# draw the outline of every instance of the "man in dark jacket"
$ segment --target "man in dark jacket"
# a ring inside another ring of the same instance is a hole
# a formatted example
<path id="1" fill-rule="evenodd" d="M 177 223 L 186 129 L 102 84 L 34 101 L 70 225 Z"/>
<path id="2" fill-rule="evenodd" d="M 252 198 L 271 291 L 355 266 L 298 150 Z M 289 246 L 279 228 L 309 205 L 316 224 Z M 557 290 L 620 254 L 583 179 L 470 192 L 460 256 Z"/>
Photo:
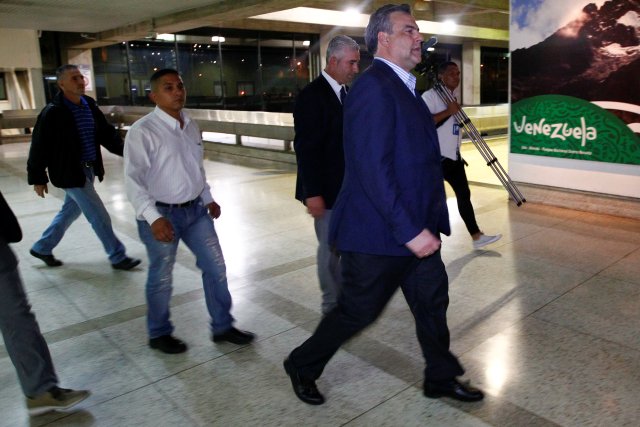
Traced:
<path id="1" fill-rule="evenodd" d="M 91 394 L 86 390 L 72 390 L 58 387 L 58 381 L 47 344 L 42 335 L 35 317 L 32 312 L 18 270 L 18 260 L 9 246 L 10 242 L 19 242 L 22 238 L 22 232 L 15 216 L 0 192 L 0 330 L 4 338 L 6 349 L 16 369 L 19 381 L 26 398 L 27 407 L 30 415 L 35 415 L 57 409 L 67 409 L 87 398 Z"/>
<path id="2" fill-rule="evenodd" d="M 325 315 L 336 305 L 341 281 L 339 258 L 335 250 L 331 249 L 328 239 L 328 230 L 333 206 L 341 186 L 344 174 L 344 159 L 342 139 L 343 125 L 343 115 L 342 102 L 346 96 L 347 84 L 351 82 L 359 69 L 360 52 L 358 43 L 348 36 L 340 35 L 335 37 L 329 42 L 327 50 L 327 64 L 321 75 L 305 87 L 298 96 L 293 114 L 295 131 L 294 149 L 296 153 L 298 170 L 296 189 L 296 198 L 304 203 L 309 213 L 313 218 L 317 238 L 319 243 L 317 254 L 317 270 L 322 296 L 322 311 Z"/>
<path id="3" fill-rule="evenodd" d="M 47 191 L 49 179 L 54 186 L 64 189 L 66 194 L 63 206 L 50 225 L 31 249 L 30 254 L 42 260 L 50 267 L 61 266 L 62 262 L 53 256 L 52 251 L 61 240 L 69 226 L 83 213 L 103 244 L 114 269 L 129 270 L 139 264 L 140 260 L 127 257 L 124 246 L 114 234 L 109 215 L 93 185 L 95 176 L 102 182 L 104 174 L 100 145 L 122 157 L 123 143 L 115 128 L 108 123 L 93 99 L 84 95 L 86 82 L 76 65 L 64 65 L 56 71 L 60 91 L 40 114 L 34 128 L 27 166 L 29 184 L 34 185 L 34 191 L 42 198 Z"/>

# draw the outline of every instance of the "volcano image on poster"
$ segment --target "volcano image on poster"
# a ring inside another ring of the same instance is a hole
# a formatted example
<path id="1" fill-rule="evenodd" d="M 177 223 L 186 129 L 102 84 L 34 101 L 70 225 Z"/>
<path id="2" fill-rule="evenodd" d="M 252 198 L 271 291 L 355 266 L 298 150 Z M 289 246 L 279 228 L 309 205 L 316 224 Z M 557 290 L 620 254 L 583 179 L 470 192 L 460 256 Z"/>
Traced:
<path id="1" fill-rule="evenodd" d="M 578 1 L 559 2 L 555 0 L 512 0 L 511 49 L 512 152 L 629 164 L 640 164 L 640 0 Z"/>

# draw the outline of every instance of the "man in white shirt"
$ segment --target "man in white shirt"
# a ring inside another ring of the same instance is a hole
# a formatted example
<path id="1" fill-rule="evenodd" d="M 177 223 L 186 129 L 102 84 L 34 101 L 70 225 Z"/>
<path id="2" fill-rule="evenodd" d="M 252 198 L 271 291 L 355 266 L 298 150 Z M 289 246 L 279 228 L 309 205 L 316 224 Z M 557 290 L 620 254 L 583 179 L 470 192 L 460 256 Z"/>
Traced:
<path id="1" fill-rule="evenodd" d="M 502 235 L 485 235 L 479 228 L 476 222 L 474 211 L 471 201 L 471 195 L 465 171 L 465 164 L 460 154 L 460 148 L 461 140 L 460 127 L 454 116 L 460 110 L 460 106 L 456 101 L 445 103 L 433 88 L 425 92 L 422 96 L 432 114 L 436 124 L 441 154 L 444 179 L 450 184 L 456 196 L 459 212 L 473 241 L 474 248 L 479 249 L 500 239 Z M 452 98 L 455 99 L 453 92 L 460 83 L 460 70 L 455 62 L 445 62 L 438 67 L 438 77 L 450 93 Z"/>
<path id="2" fill-rule="evenodd" d="M 124 155 L 125 182 L 127 195 L 136 212 L 139 235 L 146 246 L 150 260 L 146 289 L 148 308 L 147 321 L 150 347 L 170 354 L 181 353 L 187 350 L 186 344 L 172 335 L 174 329 L 170 320 L 169 303 L 172 291 L 172 271 L 179 241 L 183 240 L 196 257 L 197 265 L 203 272 L 203 284 L 206 303 L 211 319 L 212 338 L 214 342 L 226 341 L 240 345 L 249 344 L 254 338 L 254 334 L 233 328 L 234 319 L 230 313 L 232 302 L 227 283 L 225 262 L 212 219 L 220 217 L 221 209 L 212 197 L 203 166 L 203 148 L 199 127 L 182 110 L 186 100 L 186 90 L 177 70 L 164 69 L 152 74 L 150 99 L 156 104 L 155 110 L 134 123 L 126 136 Z"/>

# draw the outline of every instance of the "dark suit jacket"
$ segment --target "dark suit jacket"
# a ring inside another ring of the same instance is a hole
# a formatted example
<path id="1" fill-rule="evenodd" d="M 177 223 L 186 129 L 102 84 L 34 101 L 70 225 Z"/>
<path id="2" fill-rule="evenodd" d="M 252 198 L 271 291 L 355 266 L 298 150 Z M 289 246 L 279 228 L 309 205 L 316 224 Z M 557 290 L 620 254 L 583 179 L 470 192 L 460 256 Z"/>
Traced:
<path id="1" fill-rule="evenodd" d="M 13 242 L 19 242 L 22 238 L 22 232 L 16 217 L 4 198 L 0 191 L 0 240 L 10 243 Z"/>
<path id="2" fill-rule="evenodd" d="M 344 129 L 345 173 L 343 186 L 333 210 L 330 237 L 339 250 L 390 256 L 408 256 L 413 255 L 404 245 L 426 228 L 436 235 L 450 233 L 439 146 L 433 119 L 426 105 L 419 94 L 413 94 L 389 66 L 381 61 L 375 59 L 373 63 L 355 82 L 345 102 Z"/>
<path id="3" fill-rule="evenodd" d="M 61 188 L 83 187 L 86 179 L 81 162 L 81 141 L 72 111 L 64 104 L 62 92 L 58 92 L 51 103 L 47 105 L 39 115 L 33 131 L 31 146 L 27 163 L 28 181 L 30 185 L 44 185 L 50 181 L 55 186 Z M 94 100 L 87 96 L 82 96 L 88 103 L 94 119 L 95 127 L 96 160 L 93 167 L 95 175 L 102 181 L 104 172 L 100 147 L 102 145 L 115 154 L 122 156 L 124 144 L 122 140 L 114 127 L 109 124 Z"/>
<path id="4" fill-rule="evenodd" d="M 342 105 L 327 80 L 321 75 L 305 87 L 298 95 L 293 113 L 295 132 L 294 146 L 297 160 L 298 169 L 295 198 L 303 202 L 309 197 L 322 196 L 328 209 L 332 209 L 334 203 L 341 186 L 344 173 L 344 159 L 342 139 L 343 115 Z"/>

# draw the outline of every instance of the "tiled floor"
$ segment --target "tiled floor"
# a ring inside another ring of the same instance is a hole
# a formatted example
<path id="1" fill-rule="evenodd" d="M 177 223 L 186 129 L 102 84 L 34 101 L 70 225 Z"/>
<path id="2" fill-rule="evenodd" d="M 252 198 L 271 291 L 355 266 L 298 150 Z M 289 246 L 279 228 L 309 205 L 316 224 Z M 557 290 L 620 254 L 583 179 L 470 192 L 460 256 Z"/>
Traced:
<path id="1" fill-rule="evenodd" d="M 137 236 L 132 209 L 123 192 L 121 159 L 105 153 L 108 176 L 97 188 L 111 214 L 115 229 L 131 255 L 144 259 L 142 267 L 130 272 L 112 271 L 97 237 L 82 217 L 71 228 L 54 254 L 66 263 L 62 268 L 47 268 L 27 252 L 60 207 L 62 193 L 54 188 L 44 200 L 37 197 L 26 183 L 25 166 L 28 144 L 0 145 L 0 188 L 20 219 L 25 237 L 14 247 L 33 308 L 50 347 L 62 386 L 91 389 L 94 394 L 71 413 L 53 413 L 28 419 L 12 363 L 0 345 L 0 426 L 54 425 L 97 426 L 427 426 L 638 426 L 640 415 L 640 222 L 533 204 L 518 208 L 508 202 L 503 188 L 474 184 L 472 192 L 479 222 L 487 233 L 501 232 L 505 237 L 487 250 L 474 251 L 451 198 L 452 237 L 445 237 L 442 251 L 450 277 L 449 321 L 453 348 L 467 369 L 466 377 L 488 393 L 484 403 L 463 404 L 448 399 L 428 400 L 421 395 L 423 365 L 410 313 L 399 294 L 376 324 L 335 355 L 318 384 L 329 400 L 318 408 L 297 401 L 281 363 L 290 350 L 307 338 L 320 318 L 320 298 L 315 272 L 315 239 L 311 220 L 293 196 L 295 174 L 274 166 L 261 169 L 208 161 L 205 169 L 224 214 L 216 223 L 226 258 L 238 326 L 257 332 L 259 340 L 251 346 L 215 345 L 210 341 L 199 274 L 191 254 L 182 247 L 176 268 L 172 314 L 177 334 L 191 346 L 187 354 L 168 356 L 146 347 L 144 285 L 147 265 L 145 251 Z M 474 179 L 476 165 L 468 173 Z"/>

